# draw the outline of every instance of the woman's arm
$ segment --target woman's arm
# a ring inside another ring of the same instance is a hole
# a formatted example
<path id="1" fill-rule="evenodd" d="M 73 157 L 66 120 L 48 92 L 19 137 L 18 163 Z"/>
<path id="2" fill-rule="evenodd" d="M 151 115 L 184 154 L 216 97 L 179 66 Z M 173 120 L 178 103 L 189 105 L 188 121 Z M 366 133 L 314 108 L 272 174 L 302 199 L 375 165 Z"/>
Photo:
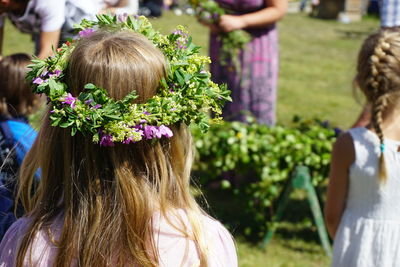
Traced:
<path id="1" fill-rule="evenodd" d="M 46 58 L 49 56 L 53 55 L 53 49 L 55 49 L 58 47 L 59 43 L 61 30 L 55 30 L 57 31 L 47 32 L 41 32 L 40 35 L 40 39 L 39 52 L 38 57 L 42 59 Z"/>
<path id="2" fill-rule="evenodd" d="M 333 148 L 332 155 L 327 196 L 327 201 L 325 207 L 325 220 L 328 231 L 331 237 L 334 238 L 344 210 L 345 209 L 349 182 L 349 169 L 355 159 L 355 153 L 352 138 L 348 132 L 339 137 Z"/>
<path id="3" fill-rule="evenodd" d="M 257 28 L 264 27 L 268 25 L 276 22 L 282 18 L 285 14 L 288 6 L 287 0 L 265 0 L 267 7 L 255 12 L 247 14 L 241 15 L 225 15 L 221 16 L 219 25 L 221 29 L 225 32 L 247 28 Z"/>
<path id="4" fill-rule="evenodd" d="M 38 57 L 43 59 L 53 54 L 53 49 L 57 49 L 59 45 L 60 36 L 62 27 L 65 22 L 66 6 L 66 0 L 37 0 L 34 9 L 38 15 L 40 19 L 40 30 L 38 52 Z"/>
<path id="5" fill-rule="evenodd" d="M 139 13 L 138 12 L 139 6 L 139 1 L 137 0 L 119 0 L 121 1 L 117 1 L 114 5 L 108 6 L 104 11 L 103 9 L 102 13 L 123 14 L 125 13 L 130 15 Z"/>

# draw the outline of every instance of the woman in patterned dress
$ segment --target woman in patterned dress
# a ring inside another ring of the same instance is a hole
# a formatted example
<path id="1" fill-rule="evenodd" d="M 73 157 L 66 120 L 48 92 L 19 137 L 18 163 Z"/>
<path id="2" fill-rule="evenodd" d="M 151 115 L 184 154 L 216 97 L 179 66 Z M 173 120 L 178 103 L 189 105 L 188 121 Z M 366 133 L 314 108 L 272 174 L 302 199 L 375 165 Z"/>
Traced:
<path id="1" fill-rule="evenodd" d="M 232 92 L 232 96 L 233 102 L 226 104 L 223 113 L 225 120 L 231 120 L 246 121 L 246 117 L 250 114 L 256 118 L 259 123 L 270 125 L 274 125 L 276 120 L 276 96 L 278 72 L 278 36 L 275 23 L 284 16 L 287 8 L 287 0 L 216 0 L 221 6 L 227 10 L 230 15 L 225 15 L 221 16 L 218 27 L 212 27 L 210 42 L 210 55 L 212 60 L 211 69 L 215 82 L 220 83 L 226 83 Z M 221 44 L 218 40 L 218 32 L 228 32 L 240 29 L 246 30 L 252 37 L 252 41 L 247 44 L 245 49 L 240 52 L 239 59 L 241 66 L 241 71 L 236 71 L 230 64 L 222 65 L 219 59 L 219 52 L 221 48 Z"/>

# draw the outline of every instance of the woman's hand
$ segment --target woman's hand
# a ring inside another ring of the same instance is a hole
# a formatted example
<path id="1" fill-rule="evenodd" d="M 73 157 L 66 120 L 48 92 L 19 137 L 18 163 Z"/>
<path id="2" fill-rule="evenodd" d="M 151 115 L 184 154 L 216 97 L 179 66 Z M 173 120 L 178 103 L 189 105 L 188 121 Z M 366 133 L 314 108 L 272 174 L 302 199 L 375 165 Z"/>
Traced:
<path id="1" fill-rule="evenodd" d="M 228 15 L 222 15 L 220 18 L 219 26 L 223 32 L 229 32 L 242 29 L 246 27 L 246 25 L 244 21 L 241 17 L 242 16 Z"/>
<path id="2" fill-rule="evenodd" d="M 200 19 L 198 19 L 198 22 L 204 26 L 208 27 L 212 33 L 217 34 L 221 31 L 220 27 L 214 24 L 211 24 L 204 21 Z"/>

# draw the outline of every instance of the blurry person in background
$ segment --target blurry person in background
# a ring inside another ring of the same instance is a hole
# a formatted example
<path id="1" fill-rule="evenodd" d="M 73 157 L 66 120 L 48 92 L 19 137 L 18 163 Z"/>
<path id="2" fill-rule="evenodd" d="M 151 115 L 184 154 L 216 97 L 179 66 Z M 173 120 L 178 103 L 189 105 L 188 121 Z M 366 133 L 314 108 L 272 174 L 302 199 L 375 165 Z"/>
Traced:
<path id="1" fill-rule="evenodd" d="M 163 0 L 143 0 L 142 2 L 141 0 L 140 7 L 141 5 L 139 12 L 142 15 L 149 17 L 159 17 L 162 15 L 162 11 L 164 6 L 164 4 L 167 8 L 172 2 L 168 0 L 164 2 Z"/>
<path id="2" fill-rule="evenodd" d="M 35 54 L 40 58 L 45 58 L 53 53 L 53 48 L 57 48 L 59 44 L 74 36 L 73 25 L 80 22 L 84 18 L 93 19 L 96 14 L 109 12 L 118 14 L 125 12 L 131 14 L 136 13 L 138 9 L 137 1 L 125 0 L 0 0 L 0 15 L 3 15 L 0 20 L 3 20 L 6 15 L 18 30 L 25 33 L 31 34 L 32 38 L 35 43 Z M 5 23 L 0 22 L 0 43 L 7 37 L 3 35 L 3 24 Z"/>
<path id="3" fill-rule="evenodd" d="M 380 13 L 381 27 L 385 29 L 397 29 L 398 31 L 400 24 L 400 0 L 380 0 Z"/>
<path id="4" fill-rule="evenodd" d="M 138 14 L 139 6 L 139 1 L 137 0 L 105 0 L 106 6 L 102 13 L 110 13 L 118 15 L 129 14 L 127 15 Z"/>
<path id="5" fill-rule="evenodd" d="M 0 60 L 0 167 L 0 241 L 8 228 L 16 219 L 16 215 L 21 216 L 23 212 L 23 208 L 15 204 L 15 191 L 17 183 L 17 174 L 24 158 L 31 147 L 37 136 L 36 132 L 29 124 L 27 117 L 35 112 L 41 104 L 40 98 L 36 95 L 32 93 L 30 86 L 25 79 L 26 72 L 28 71 L 27 65 L 31 63 L 31 56 L 20 53 L 7 56 Z M 39 175 L 35 175 L 35 182 L 39 180 Z M 17 214 L 13 213 L 17 210 Z M 16 205 L 18 207 L 15 211 Z"/>
<path id="6" fill-rule="evenodd" d="M 320 1 L 318 0 L 311 0 L 311 14 L 314 14 L 316 11 L 320 3 Z M 305 11 L 307 4 L 308 1 L 309 3 L 309 0 L 301 0 L 300 5 L 300 10 L 301 12 Z"/>
<path id="7" fill-rule="evenodd" d="M 233 13 L 221 16 L 218 25 L 211 25 L 210 48 L 210 55 L 212 62 L 210 66 L 210 70 L 213 75 L 215 82 L 220 84 L 225 83 L 232 92 L 232 102 L 228 103 L 224 106 L 223 115 L 225 120 L 247 122 L 248 113 L 255 117 L 258 123 L 270 125 L 274 125 L 276 121 L 276 110 L 277 88 L 279 61 L 279 51 L 278 34 L 276 23 L 283 18 L 286 12 L 288 1 L 278 0 L 216 0 L 221 7 L 231 11 Z M 219 40 L 219 34 L 226 32 L 230 32 L 235 30 L 245 30 L 252 36 L 251 40 L 240 52 L 239 56 L 240 72 L 232 70 L 231 64 L 224 64 L 220 59 L 220 52 L 222 48 L 222 44 Z"/>

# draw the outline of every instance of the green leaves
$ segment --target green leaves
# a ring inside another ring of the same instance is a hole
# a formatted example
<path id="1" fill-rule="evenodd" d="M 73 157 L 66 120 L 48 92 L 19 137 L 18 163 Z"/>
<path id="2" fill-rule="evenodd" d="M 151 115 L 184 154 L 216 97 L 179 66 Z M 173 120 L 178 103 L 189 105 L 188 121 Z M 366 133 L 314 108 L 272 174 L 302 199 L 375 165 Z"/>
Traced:
<path id="1" fill-rule="evenodd" d="M 111 137 L 113 142 L 122 142 L 130 139 L 135 135 L 135 141 L 140 141 L 140 132 L 135 130 L 138 126 L 143 124 L 151 126 L 172 125 L 176 123 L 197 124 L 203 133 L 209 129 L 210 120 L 207 114 L 212 110 L 215 114 L 215 120 L 220 120 L 221 108 L 225 101 L 230 101 L 229 92 L 225 86 L 219 86 L 211 82 L 211 74 L 205 70 L 205 65 L 211 62 L 209 58 L 198 54 L 199 47 L 192 43 L 192 39 L 184 27 L 179 25 L 173 33 L 167 35 L 163 35 L 154 29 L 148 20 L 144 16 L 136 18 L 130 16 L 124 21 L 119 21 L 116 16 L 102 15 L 97 15 L 97 21 L 84 20 L 75 27 L 83 38 L 100 29 L 104 29 L 108 31 L 128 30 L 142 34 L 163 52 L 169 67 L 168 76 L 162 79 L 156 95 L 143 104 L 133 103 L 138 96 L 134 90 L 120 100 L 111 99 L 106 90 L 93 84 L 87 84 L 78 96 L 73 96 L 68 89 L 64 79 L 64 74 L 68 66 L 68 59 L 75 46 L 75 41 L 68 41 L 55 51 L 55 55 L 44 60 L 35 59 L 30 66 L 31 70 L 27 76 L 27 80 L 32 83 L 33 91 L 38 94 L 45 93 L 49 98 L 53 108 L 50 118 L 54 127 L 70 128 L 73 136 L 78 130 L 85 135 L 92 134 L 94 143 L 99 141 L 99 130 Z"/>
<path id="2" fill-rule="evenodd" d="M 221 32 L 218 37 L 221 43 L 221 47 L 219 57 L 222 66 L 230 64 L 234 68 L 236 72 L 241 72 L 241 66 L 239 58 L 239 54 L 241 49 L 245 49 L 247 43 L 248 43 L 252 40 L 252 36 L 247 32 L 243 30 L 235 30 L 227 33 Z M 190 1 L 194 8 L 196 13 L 197 18 L 201 21 L 207 24 L 218 24 L 219 22 L 220 16 L 226 14 L 226 10 L 220 7 L 218 3 L 212 0 L 192 0 Z"/>
<path id="3" fill-rule="evenodd" d="M 237 122 L 224 122 L 211 126 L 207 134 L 203 134 L 201 127 L 192 127 L 197 152 L 194 170 L 201 173 L 200 182 L 207 191 L 207 184 L 220 184 L 220 191 L 230 192 L 230 196 L 236 198 L 231 201 L 240 202 L 247 220 L 241 221 L 244 227 L 249 226 L 253 229 L 252 234 L 260 234 L 264 233 L 268 219 L 269 210 L 280 194 L 290 174 L 296 165 L 305 165 L 310 168 L 313 185 L 319 185 L 325 182 L 328 174 L 332 144 L 335 140 L 335 132 L 318 121 L 307 121 L 299 120 L 290 127 L 277 126 L 270 127 L 252 122 L 248 124 Z M 232 183 L 224 174 L 234 173 L 234 177 L 241 177 L 242 181 L 239 186 Z M 236 206 L 232 212 L 238 211 Z"/>

